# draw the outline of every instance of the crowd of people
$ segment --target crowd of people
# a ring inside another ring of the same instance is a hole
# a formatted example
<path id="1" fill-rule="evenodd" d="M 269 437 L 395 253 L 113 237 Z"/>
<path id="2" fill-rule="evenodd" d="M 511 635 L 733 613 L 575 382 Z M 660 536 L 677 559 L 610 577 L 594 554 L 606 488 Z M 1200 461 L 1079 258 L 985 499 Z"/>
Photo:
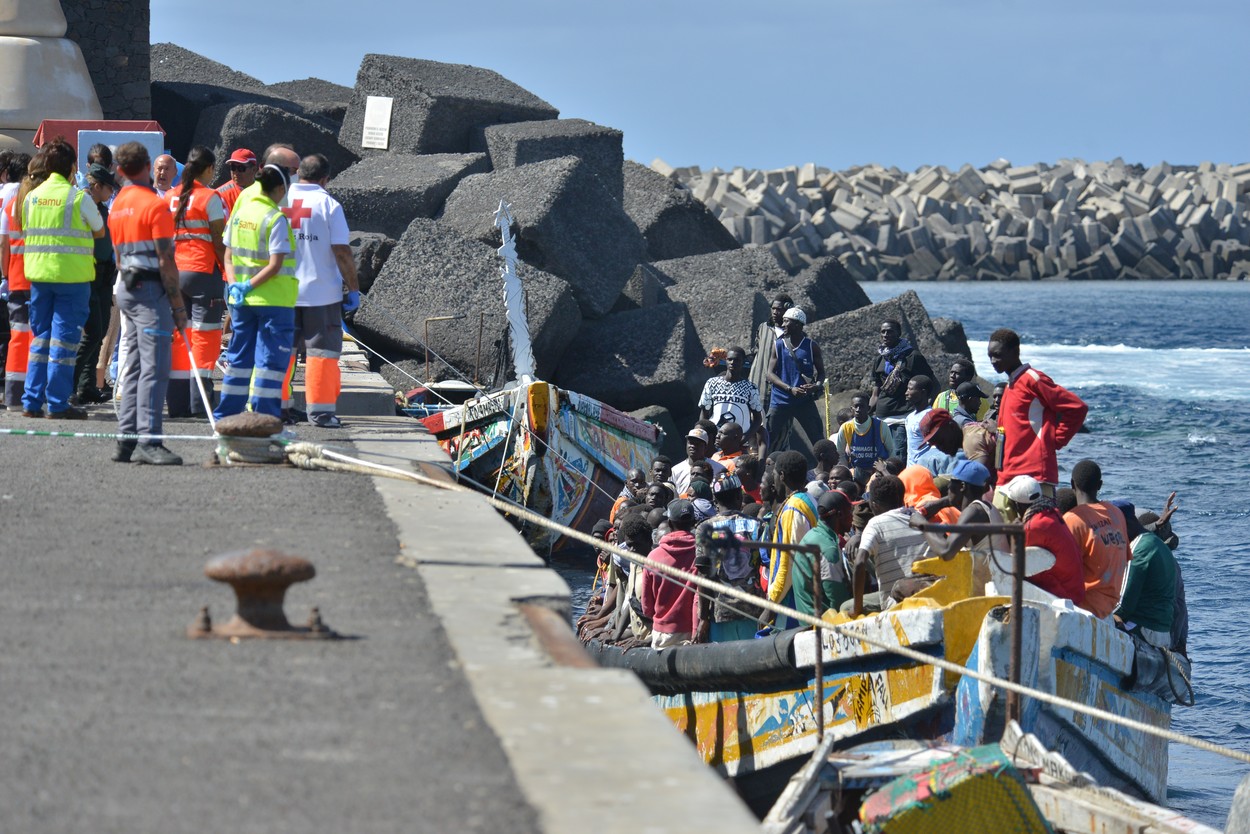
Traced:
<path id="1" fill-rule="evenodd" d="M 0 292 L 7 304 L 3 402 L 8 410 L 32 418 L 84 420 L 89 405 L 115 402 L 120 439 L 113 460 L 172 466 L 183 462 L 161 442 L 164 418 L 218 419 L 247 410 L 336 429 L 343 316 L 360 305 L 358 281 L 342 206 L 324 190 L 332 172 L 323 154 L 299 156 L 289 144 L 272 144 L 259 159 L 249 148 L 234 149 L 227 163 L 229 180 L 213 189 L 216 156 L 208 147 L 192 147 L 183 165 L 167 154 L 155 157 L 139 142 L 92 146 L 80 171 L 75 149 L 59 136 L 31 154 L 0 152 Z M 299 355 L 305 356 L 306 412 L 293 408 L 292 381 Z M 229 330 L 220 392 L 212 385 L 227 325 Z"/>
<path id="2" fill-rule="evenodd" d="M 1011 594 L 1012 546 L 1006 535 L 948 534 L 925 529 L 930 524 L 1020 523 L 1028 555 L 1024 595 L 1036 600 L 1063 600 L 1155 646 L 1185 654 L 1189 619 L 1170 520 L 1176 508 L 1172 495 L 1161 513 L 1139 512 L 1131 501 L 1100 499 L 1102 469 L 1091 459 L 1075 463 L 1066 486 L 1060 483 L 1057 455 L 1083 427 L 1088 408 L 1081 399 L 1020 359 L 1020 338 L 1005 327 L 990 334 L 987 359 L 1007 379 L 986 392 L 978 385 L 972 361 L 954 361 L 943 390 L 935 390 L 932 368 L 893 319 L 881 322 L 878 355 L 827 439 L 815 402 L 824 374 L 820 350 L 804 332 L 805 314 L 781 295 L 760 333 L 751 368 L 741 346 L 712 353 L 726 368 L 706 383 L 699 421 L 685 436 L 686 457 L 676 463 L 663 456 L 630 473 L 608 519 L 599 522 L 593 535 L 650 560 L 816 617 L 837 613 L 851 617 L 883 611 L 930 586 L 938 577 L 913 572 L 916 561 L 971 551 L 973 594 Z M 577 627 L 583 639 L 659 649 L 685 644 L 747 639 L 798 624 L 726 591 L 711 592 L 601 550 L 594 594 Z M 794 421 L 812 441 L 809 452 L 790 446 Z"/>

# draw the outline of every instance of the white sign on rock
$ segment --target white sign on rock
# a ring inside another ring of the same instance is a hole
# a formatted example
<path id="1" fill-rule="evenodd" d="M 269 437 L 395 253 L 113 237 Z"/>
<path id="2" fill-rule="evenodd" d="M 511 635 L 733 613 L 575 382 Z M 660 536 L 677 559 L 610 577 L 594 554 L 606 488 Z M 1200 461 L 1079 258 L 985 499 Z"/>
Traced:
<path id="1" fill-rule="evenodd" d="M 365 109 L 361 147 L 386 150 L 389 146 L 389 133 L 393 101 L 391 97 L 368 96 Z"/>

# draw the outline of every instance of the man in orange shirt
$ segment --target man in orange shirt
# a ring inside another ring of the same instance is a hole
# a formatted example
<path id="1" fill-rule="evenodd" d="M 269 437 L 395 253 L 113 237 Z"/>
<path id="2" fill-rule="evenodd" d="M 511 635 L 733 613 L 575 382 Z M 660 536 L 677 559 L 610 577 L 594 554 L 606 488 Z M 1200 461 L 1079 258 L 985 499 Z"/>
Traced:
<path id="1" fill-rule="evenodd" d="M 128 360 L 119 383 L 122 393 L 118 422 L 120 433 L 144 435 L 142 444 L 132 440 L 120 440 L 112 460 L 160 465 L 180 465 L 183 461 L 161 443 L 163 408 L 170 372 L 172 335 L 186 328 L 187 315 L 181 299 L 179 277 L 174 257 L 174 221 L 167 205 L 151 187 L 151 158 L 143 145 L 132 141 L 118 148 L 116 158 L 118 169 L 128 182 L 115 199 L 109 217 L 109 227 L 121 276 L 116 292 L 119 311 L 131 324 L 124 337 Z"/>
<path id="2" fill-rule="evenodd" d="M 1081 550 L 1084 573 L 1085 597 L 1081 607 L 1100 617 L 1107 617 L 1118 605 L 1129 559 L 1129 541 L 1125 518 L 1119 509 L 1107 502 L 1099 502 L 1097 497 L 1102 485 L 1100 468 L 1094 461 L 1086 459 L 1078 462 L 1072 470 L 1071 483 L 1078 505 L 1064 515 L 1064 521 Z"/>
<path id="3" fill-rule="evenodd" d="M 230 181 L 220 186 L 216 190 L 224 204 L 227 218 L 232 211 L 235 203 L 243 190 L 253 184 L 258 174 L 257 160 L 253 152 L 245 148 L 240 148 L 233 152 L 227 164 L 230 174 Z"/>

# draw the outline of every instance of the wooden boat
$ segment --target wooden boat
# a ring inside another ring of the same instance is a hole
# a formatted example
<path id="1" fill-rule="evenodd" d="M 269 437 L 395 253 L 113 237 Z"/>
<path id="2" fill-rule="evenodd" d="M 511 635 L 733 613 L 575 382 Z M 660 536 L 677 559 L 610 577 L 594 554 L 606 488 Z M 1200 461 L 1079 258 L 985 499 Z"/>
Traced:
<path id="1" fill-rule="evenodd" d="M 654 425 L 635 418 L 593 398 L 561 389 L 537 378 L 524 305 L 524 295 L 516 269 L 517 260 L 508 204 L 501 202 L 495 217 L 502 236 L 503 278 L 516 381 L 497 391 L 452 406 L 433 410 L 421 419 L 453 461 L 453 470 L 501 496 L 533 510 L 565 526 L 589 533 L 597 519 L 606 518 L 630 468 L 647 469 L 660 448 L 663 433 Z M 544 557 L 566 541 L 542 527 L 518 525 L 534 550 Z"/>
<path id="2" fill-rule="evenodd" d="M 906 738 L 977 745 L 999 738 L 1007 720 L 1002 693 L 985 684 L 911 660 L 843 634 L 821 631 L 824 686 L 818 686 L 814 674 L 817 639 L 812 630 L 796 630 L 764 640 L 625 651 L 592 643 L 591 652 L 602 665 L 631 668 L 651 690 L 655 701 L 710 765 L 736 782 L 746 798 L 774 793 L 816 748 L 815 714 L 818 691 L 827 736 L 841 746 L 875 738 Z M 1164 728 L 1170 725 L 1171 702 L 1128 684 L 1139 664 L 1134 639 L 1079 609 L 1035 599 L 1025 601 L 1023 684 Z M 971 596 L 971 557 L 966 551 L 949 563 L 933 558 L 916 563 L 912 570 L 944 577 L 925 590 L 881 614 L 845 622 L 845 628 L 877 641 L 905 646 L 1005 679 L 1010 655 L 1007 596 Z M 1025 730 L 1040 734 L 1104 784 L 1158 802 L 1166 796 L 1167 744 L 1141 732 L 1092 720 L 1071 710 L 1023 699 L 1021 718 Z M 761 654 L 768 662 L 745 662 Z"/>
<path id="3" fill-rule="evenodd" d="M 839 751 L 837 741 L 829 737 L 790 782 L 762 822 L 767 834 L 840 834 L 853 831 L 1049 830 L 1071 834 L 1102 834 L 1113 831 L 1148 831 L 1160 834 L 1215 834 L 1215 830 L 1175 812 L 1102 785 L 1013 722 L 1007 724 L 1000 742 L 976 749 L 953 743 L 895 740 L 870 743 Z"/>

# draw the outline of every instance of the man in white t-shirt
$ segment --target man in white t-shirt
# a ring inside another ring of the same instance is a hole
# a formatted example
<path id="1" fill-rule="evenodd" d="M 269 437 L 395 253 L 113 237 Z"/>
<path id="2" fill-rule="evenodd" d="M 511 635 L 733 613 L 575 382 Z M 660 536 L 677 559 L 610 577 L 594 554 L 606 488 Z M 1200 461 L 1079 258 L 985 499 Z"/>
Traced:
<path id="1" fill-rule="evenodd" d="M 324 188 L 330 177 L 330 167 L 325 155 L 315 154 L 302 158 L 299 167 L 299 181 L 292 184 L 287 195 L 287 206 L 282 209 L 289 221 L 296 240 L 296 272 L 300 285 L 296 309 L 296 347 L 306 351 L 305 390 L 309 421 L 325 429 L 343 426 L 335 413 L 340 389 L 339 357 L 342 349 L 342 315 L 359 307 L 359 289 L 357 273 L 349 244 L 349 231 L 342 207 Z M 295 358 L 293 354 L 291 368 L 293 372 Z M 348 292 L 344 300 L 344 284 Z"/>
<path id="2" fill-rule="evenodd" d="M 914 593 L 918 588 L 900 588 L 901 594 L 895 594 L 896 587 L 912 577 L 912 563 L 926 556 L 929 547 L 923 533 L 910 527 L 912 509 L 904 506 L 904 486 L 896 476 L 875 475 L 869 485 L 869 502 L 874 515 L 864 528 L 854 559 L 854 596 L 841 605 L 842 612 L 854 616 L 888 609 L 897 598 Z M 866 576 L 870 566 L 875 567 L 879 591 L 865 593 Z"/>

